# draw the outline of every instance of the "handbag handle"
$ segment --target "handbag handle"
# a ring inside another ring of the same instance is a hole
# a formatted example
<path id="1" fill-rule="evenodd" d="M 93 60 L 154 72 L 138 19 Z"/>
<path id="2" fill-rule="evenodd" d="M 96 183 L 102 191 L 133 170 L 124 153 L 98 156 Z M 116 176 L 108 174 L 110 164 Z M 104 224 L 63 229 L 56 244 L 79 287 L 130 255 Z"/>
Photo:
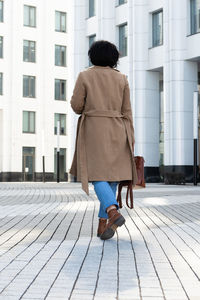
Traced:
<path id="1" fill-rule="evenodd" d="M 131 182 L 127 184 L 126 200 L 126 205 L 131 209 L 135 208 L 134 207 L 133 196 L 132 182 L 132 180 Z M 122 208 L 122 203 L 121 192 L 124 185 L 120 183 L 119 182 L 118 188 L 118 192 L 117 201 L 119 204 L 119 208 Z M 130 195 L 130 205 L 129 202 L 129 193 Z"/>
<path id="2" fill-rule="evenodd" d="M 129 184 L 128 184 L 126 196 L 126 205 L 131 209 L 135 208 L 134 207 L 133 199 L 133 195 L 132 182 Z M 129 206 L 128 199 L 128 194 L 130 194 L 130 204 Z"/>
<path id="3" fill-rule="evenodd" d="M 118 192 L 117 201 L 119 205 L 119 208 L 122 208 L 122 201 L 121 196 L 122 186 L 119 182 L 118 188 Z"/>

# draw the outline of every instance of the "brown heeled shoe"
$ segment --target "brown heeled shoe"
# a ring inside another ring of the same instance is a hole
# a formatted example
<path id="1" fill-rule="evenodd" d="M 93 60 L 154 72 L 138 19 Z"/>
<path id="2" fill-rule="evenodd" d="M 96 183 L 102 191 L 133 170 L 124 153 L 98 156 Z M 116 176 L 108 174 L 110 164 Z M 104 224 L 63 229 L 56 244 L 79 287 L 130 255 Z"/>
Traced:
<path id="1" fill-rule="evenodd" d="M 106 226 L 104 231 L 103 232 L 100 237 L 102 240 L 106 240 L 112 238 L 115 233 L 116 230 L 118 226 L 122 226 L 125 222 L 125 218 L 116 210 L 118 209 L 111 209 L 108 213 L 108 218 L 109 216 L 108 222 Z"/>
<path id="2" fill-rule="evenodd" d="M 101 235 L 104 231 L 106 227 L 107 221 L 107 219 L 99 218 L 99 223 L 97 231 L 97 237 L 100 237 Z"/>

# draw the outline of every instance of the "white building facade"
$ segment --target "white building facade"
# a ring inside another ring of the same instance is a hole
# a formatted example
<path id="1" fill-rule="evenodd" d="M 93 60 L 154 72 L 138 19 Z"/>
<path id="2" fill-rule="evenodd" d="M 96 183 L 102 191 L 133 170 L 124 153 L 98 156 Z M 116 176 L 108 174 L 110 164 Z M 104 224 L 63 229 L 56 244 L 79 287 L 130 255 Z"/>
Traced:
<path id="1" fill-rule="evenodd" d="M 101 39 L 108 40 L 116 44 L 121 53 L 118 69 L 128 76 L 131 92 L 131 99 L 136 137 L 135 154 L 145 156 L 145 176 L 147 181 L 151 182 L 162 181 L 165 173 L 183 173 L 187 181 L 191 181 L 193 174 L 193 96 L 194 92 L 199 90 L 200 76 L 200 0 L 108 0 L 83 0 L 74 2 L 74 47 L 73 66 L 75 79 L 78 72 L 88 66 L 87 50 L 92 41 Z M 71 124 L 71 139 L 69 153 L 69 163 L 73 154 L 73 144 L 76 125 L 76 119 Z"/>
<path id="2" fill-rule="evenodd" d="M 183 173 L 188 181 L 192 180 L 193 150 L 193 93 L 199 90 L 200 78 L 200 0 L 76 0 L 72 1 L 60 0 L 21 0 L 17 1 L 5 0 L 0 2 L 0 181 L 42 181 L 42 156 L 45 155 L 45 176 L 47 181 L 56 180 L 56 149 L 57 145 L 56 122 L 60 119 L 60 179 L 65 181 L 75 179 L 68 174 L 74 152 L 77 118 L 70 106 L 70 100 L 78 73 L 90 66 L 87 53 L 93 41 L 103 39 L 115 43 L 121 54 L 118 69 L 127 75 L 130 87 L 135 131 L 135 155 L 142 155 L 145 159 L 145 176 L 147 181 L 152 182 L 163 180 L 164 173 L 171 172 Z"/>
<path id="3" fill-rule="evenodd" d="M 10 0 L 0 1 L 0 181 L 42 181 L 43 163 L 42 155 L 45 155 L 45 163 L 46 181 L 56 180 L 56 161 L 57 141 L 56 130 L 57 120 L 60 120 L 60 180 L 67 180 L 67 149 L 68 145 L 67 124 L 67 68 L 68 56 L 67 47 L 68 39 L 67 16 L 67 6 L 65 0 L 50 1 L 46 0 L 41 1 L 35 0 L 22 0 L 14 1 Z"/>

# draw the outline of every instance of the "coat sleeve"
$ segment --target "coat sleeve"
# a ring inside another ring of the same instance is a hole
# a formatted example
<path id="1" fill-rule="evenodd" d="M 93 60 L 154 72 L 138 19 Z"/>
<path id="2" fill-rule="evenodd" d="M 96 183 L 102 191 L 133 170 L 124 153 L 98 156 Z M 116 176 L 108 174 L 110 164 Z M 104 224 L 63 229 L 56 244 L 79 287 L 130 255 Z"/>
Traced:
<path id="1" fill-rule="evenodd" d="M 121 110 L 122 114 L 127 115 L 130 121 L 131 130 L 131 134 L 133 143 L 133 146 L 135 142 L 135 138 L 133 122 L 132 111 L 130 99 L 130 90 L 128 81 L 125 75 L 124 74 L 125 78 L 125 85 L 123 95 L 122 109 Z"/>
<path id="2" fill-rule="evenodd" d="M 83 82 L 82 76 L 82 72 L 80 72 L 77 78 L 74 88 L 70 103 L 72 108 L 76 114 L 81 114 L 84 108 L 86 95 L 86 90 L 85 86 Z"/>

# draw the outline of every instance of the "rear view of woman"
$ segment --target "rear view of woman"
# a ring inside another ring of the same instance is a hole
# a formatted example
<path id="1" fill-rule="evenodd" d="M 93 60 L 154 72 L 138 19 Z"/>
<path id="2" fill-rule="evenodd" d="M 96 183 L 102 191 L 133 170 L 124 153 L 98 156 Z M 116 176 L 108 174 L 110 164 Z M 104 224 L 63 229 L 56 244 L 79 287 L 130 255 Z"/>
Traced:
<path id="1" fill-rule="evenodd" d="M 118 212 L 118 204 L 116 200 L 116 194 L 117 184 L 123 180 L 133 180 L 134 185 L 137 179 L 135 163 L 133 159 L 134 141 L 134 134 L 129 85 L 126 76 L 116 69 L 117 64 L 119 57 L 119 53 L 115 45 L 107 41 L 100 40 L 93 43 L 89 49 L 88 54 L 93 66 L 79 73 L 75 85 L 70 103 L 75 113 L 81 115 L 78 120 L 75 151 L 70 173 L 77 177 L 77 181 L 81 181 L 83 190 L 89 195 L 88 182 L 92 182 L 96 194 L 100 202 L 99 216 L 99 224 L 97 232 L 97 236 L 104 240 L 109 239 L 113 236 L 118 226 L 122 226 L 125 222 L 124 217 Z"/>

